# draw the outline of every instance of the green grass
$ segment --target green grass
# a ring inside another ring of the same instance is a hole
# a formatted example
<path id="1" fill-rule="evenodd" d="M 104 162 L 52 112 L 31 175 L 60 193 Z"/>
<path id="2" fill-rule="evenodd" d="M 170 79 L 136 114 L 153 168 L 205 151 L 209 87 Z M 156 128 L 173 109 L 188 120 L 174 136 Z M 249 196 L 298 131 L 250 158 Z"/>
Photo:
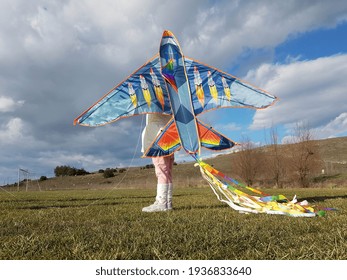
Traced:
<path id="1" fill-rule="evenodd" d="M 327 213 L 326 217 L 306 218 L 295 218 L 283 216 L 260 214 L 240 214 L 218 201 L 209 188 L 177 188 L 174 193 L 174 211 L 157 213 L 142 213 L 141 208 L 153 202 L 154 190 L 96 190 L 27 192 L 0 193 L 0 259 L 124 259 L 302 259 L 347 259 L 347 189 L 319 189 L 267 190 L 272 193 L 280 192 L 290 197 L 297 193 L 300 198 L 324 207 L 337 207 L 339 211 Z"/>

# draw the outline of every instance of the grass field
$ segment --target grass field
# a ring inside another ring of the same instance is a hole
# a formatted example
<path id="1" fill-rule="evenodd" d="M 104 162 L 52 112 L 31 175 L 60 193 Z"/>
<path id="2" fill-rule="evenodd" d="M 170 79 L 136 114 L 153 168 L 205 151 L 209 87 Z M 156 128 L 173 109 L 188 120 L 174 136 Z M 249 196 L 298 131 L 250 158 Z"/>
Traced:
<path id="1" fill-rule="evenodd" d="M 210 189 L 206 187 L 200 188 L 177 188 L 174 193 L 174 211 L 157 213 L 142 213 L 141 208 L 153 202 L 154 189 L 45 191 L 39 192 L 0 192 L 0 259 L 104 259 L 270 259 L 347 259 L 347 188 L 323 189 L 303 189 L 267 190 L 271 193 L 280 192 L 290 197 L 297 193 L 299 200 L 306 199 L 311 203 L 326 207 L 337 207 L 339 211 L 327 213 L 326 217 L 306 218 L 296 218 L 263 214 L 253 215 L 239 214 L 226 205 L 219 202 Z"/>

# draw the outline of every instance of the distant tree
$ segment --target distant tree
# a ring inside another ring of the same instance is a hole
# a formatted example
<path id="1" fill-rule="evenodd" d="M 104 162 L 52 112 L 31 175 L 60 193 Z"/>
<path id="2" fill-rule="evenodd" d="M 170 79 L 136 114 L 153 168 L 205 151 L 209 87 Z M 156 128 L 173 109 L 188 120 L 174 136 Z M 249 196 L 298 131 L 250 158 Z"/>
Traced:
<path id="1" fill-rule="evenodd" d="M 72 167 L 64 165 L 62 166 L 57 166 L 54 170 L 55 175 L 56 177 L 63 176 L 69 176 L 69 172 L 71 168 Z"/>
<path id="2" fill-rule="evenodd" d="M 63 176 L 70 176 L 85 175 L 90 174 L 90 173 L 83 169 L 77 169 L 77 168 L 64 165 L 62 166 L 57 166 L 54 170 L 54 172 L 56 177 Z"/>
<path id="3" fill-rule="evenodd" d="M 108 168 L 107 167 L 103 174 L 104 179 L 105 178 L 109 178 L 114 177 L 114 174 L 112 169 Z"/>
<path id="4" fill-rule="evenodd" d="M 73 167 L 69 167 L 68 170 L 68 176 L 75 176 L 77 173 L 77 169 Z"/>
<path id="5" fill-rule="evenodd" d="M 41 176 L 39 180 L 40 181 L 44 181 L 48 179 L 46 176 Z"/>
<path id="6" fill-rule="evenodd" d="M 82 176 L 90 174 L 90 173 L 85 170 L 86 169 L 80 168 L 82 169 L 76 169 L 76 171 L 75 175 L 80 176 Z"/>
<path id="7" fill-rule="evenodd" d="M 292 140 L 292 144 L 290 149 L 291 153 L 291 165 L 293 173 L 293 177 L 297 180 L 302 187 L 308 187 L 310 182 L 310 177 L 321 170 L 321 163 L 322 163 L 318 148 L 313 139 L 312 133 L 307 124 L 297 124 L 294 131 L 295 135 Z"/>

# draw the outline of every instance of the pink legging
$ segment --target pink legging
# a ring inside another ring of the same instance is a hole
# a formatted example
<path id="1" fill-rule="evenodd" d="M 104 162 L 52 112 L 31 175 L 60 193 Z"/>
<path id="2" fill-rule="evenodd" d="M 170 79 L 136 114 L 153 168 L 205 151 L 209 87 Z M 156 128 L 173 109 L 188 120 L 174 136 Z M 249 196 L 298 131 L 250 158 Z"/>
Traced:
<path id="1" fill-rule="evenodd" d="M 152 158 L 153 163 L 155 167 L 155 172 L 158 180 L 158 184 L 165 184 L 172 183 L 172 169 L 174 161 L 174 155 L 170 155 L 172 156 L 160 157 L 156 157 Z"/>

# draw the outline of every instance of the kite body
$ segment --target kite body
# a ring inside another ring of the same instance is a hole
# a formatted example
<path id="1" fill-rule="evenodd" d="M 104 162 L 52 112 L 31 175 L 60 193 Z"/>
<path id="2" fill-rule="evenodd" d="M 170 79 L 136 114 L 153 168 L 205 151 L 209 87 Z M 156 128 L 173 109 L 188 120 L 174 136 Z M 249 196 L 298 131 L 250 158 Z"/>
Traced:
<path id="1" fill-rule="evenodd" d="M 201 146 L 215 151 L 232 148 L 236 143 L 216 131 L 210 126 L 202 123 L 196 116 L 209 111 L 220 108 L 244 108 L 263 109 L 273 104 L 277 98 L 262 90 L 242 81 L 234 76 L 184 56 L 177 40 L 170 31 L 164 31 L 161 41 L 159 53 L 130 75 L 74 120 L 74 124 L 78 124 L 86 126 L 99 126 L 114 122 L 122 118 L 143 114 L 162 114 L 172 116 L 162 131 L 144 153 L 143 157 L 167 156 L 182 148 L 195 159 L 203 176 L 207 181 L 220 201 L 224 202 L 234 209 L 243 213 L 259 213 L 278 214 L 299 217 L 313 217 L 319 214 L 312 207 L 294 200 L 290 201 L 282 195 L 271 196 L 260 191 L 244 185 L 227 176 L 205 163 L 199 157 Z M 244 190 L 252 193 L 247 194 Z"/>
<path id="2" fill-rule="evenodd" d="M 160 46 L 160 58 L 163 78 L 166 80 L 169 98 L 171 103 L 171 108 L 173 112 L 173 117 L 181 144 L 188 153 L 194 153 L 198 152 L 200 146 L 196 120 L 191 99 L 191 93 L 186 71 L 185 62 L 182 52 L 178 43 L 171 32 L 164 32 Z"/>
<path id="3" fill-rule="evenodd" d="M 200 147 L 216 150 L 228 149 L 234 146 L 234 142 L 197 119 L 198 115 L 214 109 L 230 107 L 235 108 L 250 108 L 259 109 L 268 107 L 276 101 L 275 97 L 222 71 L 184 56 L 177 40 L 171 31 L 164 31 L 161 41 L 159 53 L 124 80 L 83 113 L 75 119 L 74 123 L 86 126 L 99 126 L 114 122 L 122 118 L 143 114 L 156 113 L 173 116 L 161 133 L 153 140 L 153 144 L 143 153 L 145 157 L 167 156 L 182 148 L 188 153 L 193 155 L 200 153 Z"/>

